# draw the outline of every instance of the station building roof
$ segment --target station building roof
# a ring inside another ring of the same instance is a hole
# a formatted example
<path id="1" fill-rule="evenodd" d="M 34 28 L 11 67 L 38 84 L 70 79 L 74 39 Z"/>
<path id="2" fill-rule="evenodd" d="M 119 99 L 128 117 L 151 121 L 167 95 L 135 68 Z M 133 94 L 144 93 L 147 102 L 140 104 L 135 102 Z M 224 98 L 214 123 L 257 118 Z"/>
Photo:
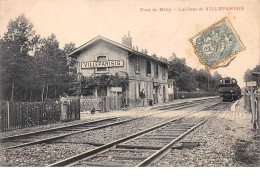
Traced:
<path id="1" fill-rule="evenodd" d="M 74 57 L 76 56 L 85 50 L 87 47 L 96 42 L 102 40 L 116 46 L 129 52 L 137 55 L 142 56 L 148 59 L 165 64 L 169 64 L 165 61 L 160 59 L 146 54 L 141 52 L 139 52 L 125 45 L 111 40 L 106 38 L 99 35 L 86 43 L 80 46 L 70 53 L 67 55 L 70 57 Z"/>

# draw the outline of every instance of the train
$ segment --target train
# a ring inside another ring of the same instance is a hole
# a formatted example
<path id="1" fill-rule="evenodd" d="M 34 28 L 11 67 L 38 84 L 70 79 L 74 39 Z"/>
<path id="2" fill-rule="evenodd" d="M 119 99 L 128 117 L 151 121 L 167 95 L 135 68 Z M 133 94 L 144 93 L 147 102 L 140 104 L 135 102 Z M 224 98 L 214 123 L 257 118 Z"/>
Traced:
<path id="1" fill-rule="evenodd" d="M 237 84 L 237 80 L 233 78 L 227 77 L 219 80 L 218 89 L 219 94 L 223 101 L 233 101 L 238 100 L 241 96 L 241 90 L 239 86 Z"/>

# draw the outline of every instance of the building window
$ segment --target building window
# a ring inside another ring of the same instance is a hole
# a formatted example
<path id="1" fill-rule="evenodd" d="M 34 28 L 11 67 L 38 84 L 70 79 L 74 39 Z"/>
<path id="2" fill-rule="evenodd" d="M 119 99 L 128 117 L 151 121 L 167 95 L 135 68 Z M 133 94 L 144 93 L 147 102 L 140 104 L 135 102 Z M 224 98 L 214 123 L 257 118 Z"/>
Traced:
<path id="1" fill-rule="evenodd" d="M 166 74 L 165 73 L 165 67 L 162 66 L 162 76 L 164 79 Z"/>
<path id="2" fill-rule="evenodd" d="M 107 60 L 107 56 L 97 56 L 97 61 L 106 61 Z M 96 71 L 99 72 L 104 72 L 108 71 L 108 68 L 97 68 Z"/>
<path id="3" fill-rule="evenodd" d="M 136 57 L 135 60 L 135 70 L 136 72 L 140 72 L 140 59 Z"/>
<path id="4" fill-rule="evenodd" d="M 155 70 L 154 72 L 156 73 L 154 73 L 156 78 L 157 76 L 158 78 L 158 65 L 159 64 L 155 63 L 155 68 L 154 66 Z"/>
<path id="5" fill-rule="evenodd" d="M 139 99 L 140 97 L 140 84 L 138 83 L 136 83 L 136 99 Z"/>
<path id="6" fill-rule="evenodd" d="M 151 63 L 148 59 L 147 61 L 147 67 L 146 72 L 147 70 L 147 76 L 149 74 L 150 76 L 151 72 Z"/>

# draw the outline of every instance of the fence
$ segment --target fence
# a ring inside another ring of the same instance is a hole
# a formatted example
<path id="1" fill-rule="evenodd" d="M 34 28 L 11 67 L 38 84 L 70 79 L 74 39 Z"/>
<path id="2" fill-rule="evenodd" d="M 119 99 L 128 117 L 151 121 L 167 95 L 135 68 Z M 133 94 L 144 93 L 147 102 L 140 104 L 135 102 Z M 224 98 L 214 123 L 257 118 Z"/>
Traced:
<path id="1" fill-rule="evenodd" d="M 127 102 L 126 101 L 123 97 L 100 97 L 102 98 L 92 99 L 81 99 L 80 102 L 80 110 L 81 112 L 85 111 L 89 111 L 95 108 L 95 110 L 99 110 L 102 112 L 106 112 L 110 110 L 118 110 L 126 106 Z"/>
<path id="2" fill-rule="evenodd" d="M 260 93 L 256 93 L 256 97 L 255 95 L 256 99 L 256 121 L 258 129 L 257 130 L 259 135 L 260 133 Z"/>
<path id="3" fill-rule="evenodd" d="M 60 121 L 61 113 L 61 106 L 60 102 L 55 101 L 35 102 L 16 102 L 2 101 L 1 99 L 0 104 L 0 130 L 3 131 L 19 129 L 46 124 L 53 123 Z M 76 120 L 80 119 L 80 104 L 79 100 L 69 100 L 69 102 L 66 114 L 66 121 Z"/>
<path id="4" fill-rule="evenodd" d="M 178 92 L 174 93 L 174 99 L 178 99 L 191 98 L 195 98 L 209 96 L 216 96 L 217 94 L 209 92 L 184 92 L 180 91 L 177 93 Z"/>
<path id="5" fill-rule="evenodd" d="M 105 111 L 106 109 L 106 111 L 111 110 L 118 110 L 124 107 L 124 102 L 122 97 L 104 97 L 102 100 L 104 101 L 102 102 L 106 104 L 105 108 L 106 107 Z"/>
<path id="6" fill-rule="evenodd" d="M 244 96 L 244 108 L 247 109 L 248 112 L 252 113 L 252 117 L 253 129 L 257 130 L 258 134 L 260 134 L 260 93 L 252 93 L 254 94 L 249 93 L 245 93 Z M 253 100 L 251 99 L 252 97 L 251 97 L 253 94 Z"/>
<path id="7" fill-rule="evenodd" d="M 80 99 L 72 99 L 74 100 L 69 100 L 69 105 L 67 111 L 67 117 L 66 121 L 79 120 L 80 120 L 80 107 L 81 107 L 80 103 Z"/>
<path id="8" fill-rule="evenodd" d="M 0 125 L 1 131 L 11 130 L 24 128 L 27 127 L 45 124 L 49 123 L 53 123 L 59 121 L 60 115 L 60 104 L 57 102 L 16 102 L 0 101 L 1 114 L 0 115 L 1 116 Z"/>
<path id="9" fill-rule="evenodd" d="M 89 111 L 93 109 L 93 108 L 98 109 L 102 109 L 102 105 L 101 98 L 96 98 L 98 99 L 80 99 L 80 109 L 81 113 L 83 111 Z"/>
<path id="10" fill-rule="evenodd" d="M 251 112 L 252 111 L 251 106 L 251 98 L 250 93 L 245 93 L 244 96 L 244 108 L 247 109 L 248 112 Z"/>
<path id="11" fill-rule="evenodd" d="M 2 129 L 9 128 L 9 105 L 8 101 L 0 101 L 0 128 L 2 132 L 4 130 Z"/>

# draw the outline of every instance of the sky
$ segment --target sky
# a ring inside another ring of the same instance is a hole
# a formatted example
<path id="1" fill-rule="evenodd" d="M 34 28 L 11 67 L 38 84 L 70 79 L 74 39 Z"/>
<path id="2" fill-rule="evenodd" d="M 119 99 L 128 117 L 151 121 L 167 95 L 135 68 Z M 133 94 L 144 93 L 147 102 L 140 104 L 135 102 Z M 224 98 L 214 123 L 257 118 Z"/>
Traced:
<path id="1" fill-rule="evenodd" d="M 105 1 L 101 0 L 11 0 L 0 0 L 0 36 L 3 36 L 7 29 L 8 21 L 17 17 L 22 13 L 31 20 L 37 33 L 44 37 L 50 36 L 53 32 L 56 35 L 61 47 L 70 42 L 74 42 L 77 47 L 99 35 L 120 43 L 123 37 L 129 30 L 133 39 L 133 46 L 138 46 L 139 49 L 147 49 L 149 55 L 155 53 L 159 56 L 169 58 L 174 53 L 180 58 L 186 58 L 187 65 L 193 68 L 200 69 L 205 69 L 195 54 L 189 39 L 206 28 L 225 17 L 228 17 L 243 43 L 246 47 L 246 50 L 240 52 L 232 62 L 227 67 L 215 69 L 211 72 L 217 71 L 223 76 L 228 76 L 238 79 L 238 84 L 242 87 L 245 85 L 243 81 L 244 73 L 247 69 L 251 69 L 260 63 L 260 56 L 259 52 L 260 44 L 260 19 L 260 0 L 251 0 L 237 1 L 231 0 L 227 1 L 201 0 L 181 0 L 170 0 L 163 1 L 153 0 L 148 1 L 124 0 L 109 0 Z M 241 10 L 228 10 L 206 11 L 206 7 L 211 7 L 215 8 L 224 7 L 236 7 Z M 165 9 L 160 12 L 160 8 Z M 157 12 L 152 10 L 157 8 Z"/>

